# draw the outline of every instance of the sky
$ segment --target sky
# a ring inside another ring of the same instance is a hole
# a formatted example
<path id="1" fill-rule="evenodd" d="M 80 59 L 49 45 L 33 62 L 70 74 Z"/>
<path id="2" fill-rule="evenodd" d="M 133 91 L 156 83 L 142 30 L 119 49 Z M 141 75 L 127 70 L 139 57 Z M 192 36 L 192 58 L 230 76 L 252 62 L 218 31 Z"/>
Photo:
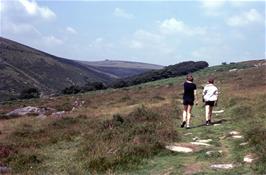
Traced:
<path id="1" fill-rule="evenodd" d="M 237 62 L 246 60 L 261 59 L 265 59 L 266 55 L 265 48 L 265 1 L 206 0 L 190 1 L 89 1 L 45 0 L 41 1 L 33 0 L 0 0 L 0 18 L 1 22 L 0 31 L 1 36 L 41 50 L 60 57 L 77 60 L 96 61 L 108 59 L 111 60 L 118 60 L 135 61 L 164 65 L 169 65 L 189 60 L 196 61 L 202 60 L 207 62 L 211 65 L 218 65 L 224 62 Z"/>

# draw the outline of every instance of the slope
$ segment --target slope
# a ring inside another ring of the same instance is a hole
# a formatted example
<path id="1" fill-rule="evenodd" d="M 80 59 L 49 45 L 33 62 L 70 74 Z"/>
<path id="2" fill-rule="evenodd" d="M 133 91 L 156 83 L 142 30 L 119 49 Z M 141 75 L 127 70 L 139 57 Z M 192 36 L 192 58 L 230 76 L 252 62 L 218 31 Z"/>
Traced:
<path id="1" fill-rule="evenodd" d="M 265 150 L 266 140 L 265 136 L 266 116 L 265 107 L 266 81 L 265 72 L 266 60 L 256 61 L 211 67 L 195 72 L 194 79 L 199 88 L 199 94 L 209 75 L 214 76 L 221 93 L 219 103 L 215 110 L 222 110 L 226 112 L 214 115 L 214 122 L 221 125 L 204 126 L 204 109 L 201 103 L 193 108 L 192 129 L 187 130 L 180 127 L 182 108 L 182 85 L 184 81 L 184 76 L 155 81 L 121 89 L 100 91 L 68 96 L 62 96 L 51 99 L 37 99 L 8 103 L 0 105 L 0 115 L 6 113 L 23 105 L 53 107 L 57 110 L 63 110 L 67 111 L 62 117 L 50 116 L 44 117 L 29 116 L 1 121 L 0 131 L 1 165 L 12 168 L 13 173 L 24 174 L 34 174 L 38 173 L 51 174 L 211 174 L 265 174 Z M 210 146 L 195 146 L 195 152 L 187 154 L 172 152 L 164 148 L 168 144 L 186 144 L 199 139 L 210 140 Z M 255 156 L 256 160 L 250 164 L 243 161 L 244 155 L 251 154 Z M 215 164 L 232 164 L 233 166 L 228 169 L 211 168 Z M 75 110 L 71 110 L 76 101 L 84 103 Z M 230 131 L 238 131 L 241 137 L 233 138 Z"/>
<path id="2" fill-rule="evenodd" d="M 54 56 L 43 52 L 18 43 L 1 37 L 0 40 L 0 95 L 0 101 L 5 100 L 13 96 L 15 97 L 23 89 L 31 87 L 35 87 L 39 89 L 44 93 L 54 93 L 71 85 L 83 85 L 87 82 L 94 81 L 109 83 L 113 80 L 113 77 L 94 70 L 93 67 L 85 66 L 74 61 Z"/>

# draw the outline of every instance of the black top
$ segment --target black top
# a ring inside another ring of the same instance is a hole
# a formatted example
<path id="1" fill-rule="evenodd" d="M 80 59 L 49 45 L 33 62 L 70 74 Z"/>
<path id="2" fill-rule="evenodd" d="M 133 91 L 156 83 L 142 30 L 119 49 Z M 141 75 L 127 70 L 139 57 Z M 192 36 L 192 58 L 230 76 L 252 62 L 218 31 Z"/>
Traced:
<path id="1" fill-rule="evenodd" d="M 190 83 L 186 81 L 184 84 L 184 91 L 183 100 L 192 101 L 194 101 L 195 97 L 194 96 L 194 90 L 196 90 L 196 84 L 192 83 Z"/>

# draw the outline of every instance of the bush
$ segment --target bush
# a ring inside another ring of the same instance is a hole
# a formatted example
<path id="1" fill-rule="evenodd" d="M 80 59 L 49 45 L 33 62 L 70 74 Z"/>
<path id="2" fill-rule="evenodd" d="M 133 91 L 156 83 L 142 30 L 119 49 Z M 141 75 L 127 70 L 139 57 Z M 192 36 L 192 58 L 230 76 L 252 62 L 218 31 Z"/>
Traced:
<path id="1" fill-rule="evenodd" d="M 248 125 L 251 126 L 252 126 L 245 131 L 245 138 L 247 138 L 249 142 L 250 146 L 252 146 L 253 150 L 259 158 L 259 159 L 252 168 L 257 172 L 261 174 L 262 174 L 266 172 L 266 165 L 265 167 L 266 161 L 266 129 L 265 125 L 261 124 L 264 122 L 252 122 Z"/>
<path id="2" fill-rule="evenodd" d="M 75 85 L 68 87 L 63 90 L 62 91 L 63 94 L 76 94 L 80 92 L 81 92 L 81 88 L 78 86 L 73 86 Z"/>
<path id="3" fill-rule="evenodd" d="M 141 106 L 126 116 L 122 116 L 119 114 L 115 114 L 112 119 L 103 121 L 95 125 L 95 129 L 93 132 L 86 135 L 85 140 L 90 142 L 85 142 L 83 147 L 79 151 L 80 159 L 86 160 L 84 166 L 90 171 L 97 173 L 104 173 L 109 170 L 129 170 L 136 167 L 146 159 L 162 151 L 164 144 L 170 142 L 177 141 L 179 138 L 174 125 L 173 119 L 168 116 L 162 116 L 153 110 L 149 109 L 144 106 Z"/>
<path id="4" fill-rule="evenodd" d="M 40 97 L 40 93 L 38 89 L 36 88 L 27 88 L 29 89 L 24 89 L 20 94 L 19 98 L 21 99 L 25 99 L 38 98 Z"/>

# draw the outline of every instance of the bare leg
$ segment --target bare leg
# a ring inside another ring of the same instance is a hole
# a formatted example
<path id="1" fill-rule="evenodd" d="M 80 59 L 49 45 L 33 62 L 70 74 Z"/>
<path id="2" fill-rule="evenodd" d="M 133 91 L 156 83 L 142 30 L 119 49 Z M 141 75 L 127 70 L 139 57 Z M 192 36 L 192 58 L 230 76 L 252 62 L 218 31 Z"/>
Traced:
<path id="1" fill-rule="evenodd" d="M 188 106 L 186 105 L 184 105 L 183 112 L 183 121 L 184 123 L 187 119 L 187 110 Z"/>
<path id="2" fill-rule="evenodd" d="M 187 112 L 187 127 L 191 126 L 190 125 L 190 121 L 191 117 L 192 106 L 190 105 L 188 105 Z"/>
<path id="3" fill-rule="evenodd" d="M 209 109 L 209 119 L 211 122 L 212 118 L 212 114 L 213 106 L 210 106 Z"/>
<path id="4" fill-rule="evenodd" d="M 210 113 L 210 106 L 209 105 L 205 105 L 205 113 L 206 121 L 210 120 L 209 119 Z"/>

